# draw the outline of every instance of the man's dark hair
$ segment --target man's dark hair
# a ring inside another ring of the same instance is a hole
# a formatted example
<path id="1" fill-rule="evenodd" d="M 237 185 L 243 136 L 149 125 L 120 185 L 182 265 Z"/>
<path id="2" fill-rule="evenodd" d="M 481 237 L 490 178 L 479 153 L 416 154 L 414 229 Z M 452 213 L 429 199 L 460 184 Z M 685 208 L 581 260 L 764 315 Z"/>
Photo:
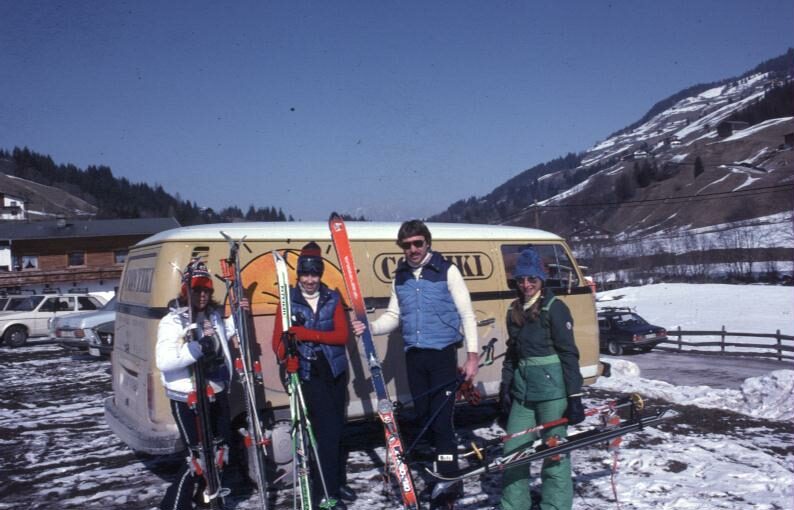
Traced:
<path id="1" fill-rule="evenodd" d="M 416 219 L 403 222 L 398 232 L 397 243 L 401 242 L 404 239 L 420 235 L 424 237 L 429 246 L 432 242 L 431 233 L 425 224 L 421 220 Z"/>

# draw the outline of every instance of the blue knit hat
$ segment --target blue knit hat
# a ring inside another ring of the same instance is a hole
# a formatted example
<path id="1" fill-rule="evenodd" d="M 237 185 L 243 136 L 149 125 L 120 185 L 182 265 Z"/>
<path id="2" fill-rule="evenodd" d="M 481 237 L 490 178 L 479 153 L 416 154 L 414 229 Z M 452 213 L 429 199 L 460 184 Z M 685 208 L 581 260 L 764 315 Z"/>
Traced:
<path id="1" fill-rule="evenodd" d="M 513 278 L 528 277 L 537 277 L 544 282 L 547 276 L 539 255 L 533 248 L 525 248 L 520 254 L 512 275 Z"/>

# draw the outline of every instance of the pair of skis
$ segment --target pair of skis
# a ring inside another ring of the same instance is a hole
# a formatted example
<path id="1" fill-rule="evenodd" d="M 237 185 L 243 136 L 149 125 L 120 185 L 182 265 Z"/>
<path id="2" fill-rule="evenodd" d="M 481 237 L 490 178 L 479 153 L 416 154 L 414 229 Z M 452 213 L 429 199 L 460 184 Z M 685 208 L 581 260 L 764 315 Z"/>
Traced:
<path id="1" fill-rule="evenodd" d="M 316 438 L 308 414 L 299 376 L 297 372 L 287 372 L 288 383 L 289 403 L 292 430 L 293 468 L 293 483 L 297 483 L 297 489 L 293 493 L 293 508 L 298 508 L 299 503 L 301 510 L 311 510 L 313 503 L 311 493 L 309 447 L 312 451 L 322 487 L 324 498 L 318 507 L 330 509 L 336 505 L 336 500 L 329 496 L 322 471 Z M 298 356 L 296 339 L 290 331 L 292 324 L 292 319 L 288 272 L 286 262 L 280 253 L 274 250 L 273 255 L 276 268 L 280 306 L 280 316 L 275 320 L 281 320 L 284 346 L 288 357 L 293 356 Z"/>
<path id="2" fill-rule="evenodd" d="M 222 510 L 224 506 L 224 497 L 227 492 L 221 485 L 221 470 L 227 453 L 221 446 L 220 439 L 215 436 L 210 408 L 215 399 L 214 391 L 206 376 L 204 360 L 200 359 L 193 366 L 194 390 L 188 397 L 188 404 L 196 414 L 196 427 L 199 439 L 196 451 L 192 452 L 191 469 L 197 476 L 201 476 L 205 482 L 205 487 L 202 498 L 211 510 Z M 190 333 L 194 340 L 198 339 L 200 328 L 194 321 L 193 313 L 192 292 L 187 291 L 187 306 L 188 322 Z M 189 288 L 198 259 L 193 259 L 182 276 L 187 280 Z"/>
<path id="3" fill-rule="evenodd" d="M 641 431 L 644 427 L 658 424 L 667 419 L 674 417 L 676 413 L 668 409 L 660 409 L 653 414 L 645 416 L 638 413 L 631 418 L 614 426 L 599 427 L 563 438 L 555 441 L 550 444 L 539 440 L 528 446 L 509 454 L 500 456 L 493 460 L 479 467 L 461 470 L 456 473 L 443 475 L 426 468 L 427 473 L 439 480 L 439 484 L 451 484 L 472 477 L 494 472 L 501 472 L 506 469 L 525 465 L 552 456 L 562 455 L 581 448 L 607 442 L 631 432 Z M 549 424 L 540 425 L 538 429 L 550 428 Z"/>
<path id="4" fill-rule="evenodd" d="M 394 412 L 394 406 L 389 396 L 379 360 L 370 331 L 363 298 L 348 236 L 343 219 L 334 212 L 329 219 L 329 226 L 345 284 L 356 319 L 367 326 L 361 337 L 373 387 L 377 398 L 377 411 L 384 428 L 387 451 L 387 468 L 390 467 L 399 487 L 404 509 L 409 510 L 417 510 L 419 506 L 412 475 L 404 457 L 404 451 Z"/>
<path id="5" fill-rule="evenodd" d="M 238 340 L 240 356 L 234 360 L 234 367 L 242 386 L 246 411 L 247 429 L 239 429 L 244 439 L 244 444 L 249 453 L 254 480 L 257 486 L 260 506 L 263 510 L 267 510 L 268 506 L 267 491 L 268 487 L 266 463 L 267 447 L 271 442 L 264 432 L 257 402 L 256 387 L 262 387 L 262 373 L 254 338 L 250 312 L 240 305 L 245 296 L 242 280 L 239 253 L 241 246 L 245 246 L 244 239 L 237 241 L 221 231 L 229 246 L 229 257 L 221 260 L 222 280 L 226 286 L 231 311 Z"/>

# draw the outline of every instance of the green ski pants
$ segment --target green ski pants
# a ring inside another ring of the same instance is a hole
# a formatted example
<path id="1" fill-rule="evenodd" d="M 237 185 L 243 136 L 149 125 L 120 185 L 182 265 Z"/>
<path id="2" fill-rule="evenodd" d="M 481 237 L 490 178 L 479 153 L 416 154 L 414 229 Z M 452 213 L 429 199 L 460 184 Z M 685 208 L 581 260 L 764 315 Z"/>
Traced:
<path id="1" fill-rule="evenodd" d="M 569 455 L 563 455 L 559 461 L 553 461 L 548 458 L 544 459 L 541 471 L 542 493 L 541 510 L 568 510 L 572 509 L 573 491 L 573 484 Z M 567 406 L 567 398 L 538 402 L 513 402 L 511 408 L 507 426 L 507 434 L 513 433 L 558 419 L 563 415 Z M 529 510 L 531 505 L 530 490 L 530 466 L 524 465 L 505 470 L 503 477 L 503 489 L 501 503 L 501 510 Z M 508 440 L 504 447 L 504 453 L 509 454 L 521 448 L 532 444 L 538 437 L 538 433 L 530 433 Z M 567 437 L 567 425 L 561 425 L 541 432 L 544 439 L 551 436 Z"/>

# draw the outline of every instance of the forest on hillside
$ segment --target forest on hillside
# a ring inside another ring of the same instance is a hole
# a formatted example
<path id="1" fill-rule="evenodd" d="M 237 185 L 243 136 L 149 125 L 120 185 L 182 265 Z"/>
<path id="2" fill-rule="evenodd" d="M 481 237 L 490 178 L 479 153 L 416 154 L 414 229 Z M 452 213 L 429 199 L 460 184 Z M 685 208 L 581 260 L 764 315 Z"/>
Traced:
<path id="1" fill-rule="evenodd" d="M 174 196 L 165 191 L 160 185 L 152 186 L 146 183 L 133 183 L 125 178 L 115 177 L 109 167 L 102 165 L 81 169 L 72 164 L 56 164 L 49 155 L 39 154 L 28 149 L 15 147 L 12 151 L 0 150 L 0 161 L 6 160 L 5 173 L 27 180 L 61 189 L 98 207 L 97 219 L 163 217 L 174 217 L 182 225 L 244 221 L 293 221 L 292 215 L 288 216 L 279 208 L 249 206 L 245 212 L 236 205 L 226 207 L 218 211 L 181 198 L 178 193 Z"/>

